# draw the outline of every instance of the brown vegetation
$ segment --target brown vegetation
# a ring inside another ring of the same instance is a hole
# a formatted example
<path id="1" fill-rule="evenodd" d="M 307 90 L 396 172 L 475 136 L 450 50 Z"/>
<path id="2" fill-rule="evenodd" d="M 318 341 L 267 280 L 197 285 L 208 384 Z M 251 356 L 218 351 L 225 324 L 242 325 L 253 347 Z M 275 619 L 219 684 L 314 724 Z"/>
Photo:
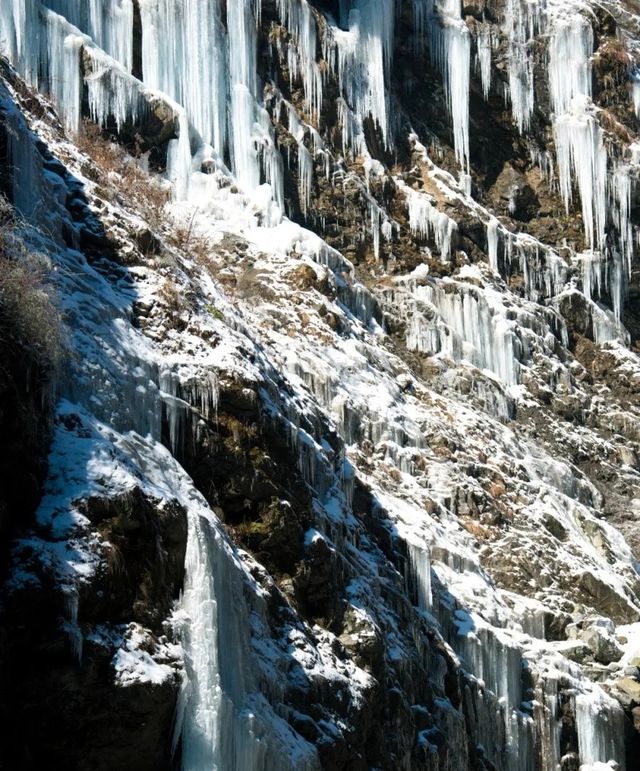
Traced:
<path id="1" fill-rule="evenodd" d="M 75 140 L 76 144 L 80 151 L 90 157 L 104 175 L 94 181 L 111 186 L 122 199 L 122 203 L 134 206 L 137 212 L 141 213 L 149 225 L 159 229 L 163 222 L 164 210 L 170 196 L 170 188 L 159 179 L 149 174 L 142 165 L 129 155 L 123 147 L 109 140 L 99 126 L 85 119 Z"/>
<path id="2" fill-rule="evenodd" d="M 3 197 L 0 201 L 0 338 L 5 354 L 4 359 L 18 353 L 30 360 L 32 364 L 49 369 L 56 369 L 62 357 L 63 349 L 62 319 L 54 301 L 53 290 L 46 280 L 48 262 L 45 257 L 30 249 L 19 234 L 19 223 L 16 219 L 15 211 Z"/>

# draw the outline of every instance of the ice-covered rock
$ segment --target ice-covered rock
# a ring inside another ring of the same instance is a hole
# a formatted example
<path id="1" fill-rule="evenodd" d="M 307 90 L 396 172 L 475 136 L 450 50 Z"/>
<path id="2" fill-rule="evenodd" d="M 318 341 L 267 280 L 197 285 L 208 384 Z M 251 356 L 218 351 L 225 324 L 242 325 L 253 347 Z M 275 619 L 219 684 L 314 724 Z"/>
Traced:
<path id="1" fill-rule="evenodd" d="M 137 694 L 146 694 L 142 767 L 161 768 L 177 750 L 183 769 L 425 768 L 431 771 L 489 766 L 505 771 L 556 771 L 562 762 L 591 767 L 625 763 L 625 712 L 635 701 L 631 633 L 640 613 L 637 526 L 640 370 L 635 349 L 637 122 L 633 106 L 637 31 L 632 10 L 580 2 L 360 2 L 161 0 L 94 2 L 20 0 L 0 6 L 0 45 L 21 79 L 4 62 L 0 104 L 2 190 L 15 210 L 14 230 L 25 249 L 41 251 L 68 327 L 71 356 L 61 371 L 49 475 L 33 527 L 15 543 L 9 588 L 24 637 L 24 682 L 10 680 L 28 712 L 1 715 L 17 736 L 8 750 L 25 758 L 22 726 L 35 724 L 36 763 L 93 758 L 115 751 L 104 716 L 69 749 L 75 704 L 89 716 L 90 676 L 106 670 L 108 715 L 125 716 L 112 766 L 131 767 L 127 738 Z M 37 707 L 34 641 L 19 608 L 37 611 L 43 598 L 47 650 L 63 662 L 43 688 L 59 695 L 59 677 L 81 691 L 46 729 L 48 699 Z M 86 130 L 82 118 L 94 119 L 106 132 Z M 172 749 L 168 717 L 178 715 Z"/>

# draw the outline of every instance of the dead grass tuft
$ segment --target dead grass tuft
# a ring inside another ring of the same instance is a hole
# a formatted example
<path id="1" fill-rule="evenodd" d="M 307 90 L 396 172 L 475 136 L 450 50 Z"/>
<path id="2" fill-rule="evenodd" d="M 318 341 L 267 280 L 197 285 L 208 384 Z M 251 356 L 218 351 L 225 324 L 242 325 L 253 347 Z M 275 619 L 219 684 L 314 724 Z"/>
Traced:
<path id="1" fill-rule="evenodd" d="M 100 128 L 86 119 L 82 125 L 76 139 L 76 144 L 83 153 L 89 156 L 104 174 L 110 185 L 114 187 L 125 203 L 130 202 L 152 227 L 160 229 L 164 222 L 164 209 L 170 197 L 170 187 L 151 175 L 119 145 L 106 138 Z"/>
<path id="2" fill-rule="evenodd" d="M 57 369 L 63 357 L 63 327 L 61 315 L 56 306 L 53 290 L 46 280 L 49 264 L 47 258 L 31 250 L 20 234 L 14 208 L 4 198 L 0 198 L 0 341 L 6 354 L 25 356 L 34 364 L 46 369 Z"/>

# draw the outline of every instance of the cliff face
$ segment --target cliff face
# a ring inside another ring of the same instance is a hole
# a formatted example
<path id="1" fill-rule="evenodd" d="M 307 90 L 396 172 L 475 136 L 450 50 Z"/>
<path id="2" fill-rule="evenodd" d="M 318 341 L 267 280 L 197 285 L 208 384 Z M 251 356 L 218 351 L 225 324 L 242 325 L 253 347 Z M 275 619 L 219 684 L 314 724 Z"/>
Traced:
<path id="1" fill-rule="evenodd" d="M 13 537 L 3 593 L 1 650 L 5 768 L 152 769 L 488 769 L 538 771 L 635 766 L 640 726 L 640 508 L 640 404 L 638 227 L 640 20 L 633 2 L 442 1 L 132 0 L 18 0 L 1 8 L 0 159 L 3 179 L 2 260 L 37 274 L 36 289 L 65 352 L 52 357 L 22 331 L 18 345 L 40 354 L 38 370 L 17 352 L 0 371 L 1 517 Z"/>

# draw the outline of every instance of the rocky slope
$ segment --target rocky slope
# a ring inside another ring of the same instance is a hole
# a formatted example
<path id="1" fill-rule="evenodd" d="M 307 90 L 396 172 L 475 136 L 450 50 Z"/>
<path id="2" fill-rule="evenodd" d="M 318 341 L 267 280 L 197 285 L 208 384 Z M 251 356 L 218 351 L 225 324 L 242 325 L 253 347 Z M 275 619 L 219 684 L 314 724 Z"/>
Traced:
<path id="1" fill-rule="evenodd" d="M 38 273 L 35 293 L 66 353 L 46 356 L 32 327 L 4 339 L 41 357 L 10 356 L 0 372 L 0 518 L 10 556 L 3 595 L 0 647 L 4 767 L 103 769 L 506 769 L 518 771 L 636 766 L 640 721 L 640 539 L 640 405 L 638 225 L 640 21 L 634 2 L 492 2 L 243 0 L 18 1 L 1 7 L 0 160 L 2 167 L 2 261 Z M 5 285 L 0 284 L 1 320 L 10 315 Z"/>

